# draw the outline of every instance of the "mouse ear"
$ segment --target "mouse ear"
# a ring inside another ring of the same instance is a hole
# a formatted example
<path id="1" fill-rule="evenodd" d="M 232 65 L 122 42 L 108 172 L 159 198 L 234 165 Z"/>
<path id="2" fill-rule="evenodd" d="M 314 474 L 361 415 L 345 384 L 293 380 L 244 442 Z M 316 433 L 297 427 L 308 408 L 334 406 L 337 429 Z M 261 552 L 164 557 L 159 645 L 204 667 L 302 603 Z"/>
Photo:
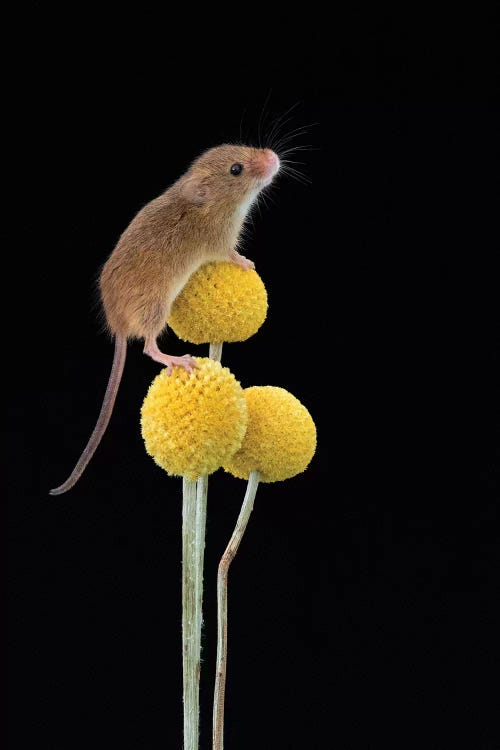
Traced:
<path id="1" fill-rule="evenodd" d="M 181 190 L 180 191 L 183 198 L 189 202 L 196 205 L 203 205 L 208 199 L 209 195 L 209 191 L 207 187 L 200 178 L 194 177 L 189 177 L 184 180 L 181 186 Z"/>

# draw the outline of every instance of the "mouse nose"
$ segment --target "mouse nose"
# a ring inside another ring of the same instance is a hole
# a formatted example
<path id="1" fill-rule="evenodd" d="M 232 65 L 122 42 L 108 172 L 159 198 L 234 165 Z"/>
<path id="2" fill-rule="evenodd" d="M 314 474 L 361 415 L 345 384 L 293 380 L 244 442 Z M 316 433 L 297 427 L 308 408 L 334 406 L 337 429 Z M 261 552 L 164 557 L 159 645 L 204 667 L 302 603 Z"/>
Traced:
<path id="1" fill-rule="evenodd" d="M 266 148 L 265 150 L 264 148 L 264 155 L 266 159 L 270 166 L 274 166 L 279 167 L 279 159 L 276 153 L 270 149 Z"/>
<path id="2" fill-rule="evenodd" d="M 268 176 L 274 176 L 278 172 L 280 165 L 280 161 L 276 153 L 270 149 L 264 149 L 262 154 Z"/>

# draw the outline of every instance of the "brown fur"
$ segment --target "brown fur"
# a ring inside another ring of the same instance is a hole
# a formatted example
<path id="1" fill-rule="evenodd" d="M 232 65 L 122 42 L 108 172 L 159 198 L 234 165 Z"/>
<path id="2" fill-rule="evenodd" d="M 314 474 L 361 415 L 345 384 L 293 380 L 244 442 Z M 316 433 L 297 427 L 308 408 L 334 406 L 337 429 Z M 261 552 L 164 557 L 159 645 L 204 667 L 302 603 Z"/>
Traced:
<path id="1" fill-rule="evenodd" d="M 165 326 L 169 316 L 171 304 L 190 276 L 200 265 L 211 260 L 231 260 L 231 252 L 236 248 L 245 215 L 239 208 L 251 194 L 264 187 L 267 151 L 248 147 L 225 145 L 210 150 L 201 155 L 178 181 L 157 198 L 146 205 L 135 217 L 120 238 L 113 252 L 103 268 L 100 283 L 101 295 L 108 325 L 112 333 L 130 337 L 145 338 L 158 335 Z M 235 163 L 243 164 L 243 172 L 237 176 L 230 174 L 230 166 Z"/>
<path id="2" fill-rule="evenodd" d="M 158 350 L 156 339 L 167 323 L 172 303 L 193 272 L 206 262 L 216 260 L 231 260 L 247 268 L 253 265 L 236 251 L 239 235 L 246 215 L 252 202 L 263 187 L 270 183 L 279 166 L 278 158 L 269 150 L 239 146 L 223 145 L 203 153 L 182 177 L 159 197 L 149 203 L 138 213 L 124 232 L 103 268 L 100 279 L 101 296 L 108 326 L 115 339 L 115 356 L 102 407 L 94 430 L 73 471 L 64 483 L 51 491 L 52 496 L 65 493 L 78 481 L 98 446 L 109 422 L 118 390 L 126 358 L 127 338 L 145 338 L 145 353 L 166 366 L 169 374 L 172 366 L 181 366 L 190 372 L 197 364 L 189 355 L 175 358 Z M 243 171 L 237 176 L 231 174 L 231 165 L 243 164 Z"/>

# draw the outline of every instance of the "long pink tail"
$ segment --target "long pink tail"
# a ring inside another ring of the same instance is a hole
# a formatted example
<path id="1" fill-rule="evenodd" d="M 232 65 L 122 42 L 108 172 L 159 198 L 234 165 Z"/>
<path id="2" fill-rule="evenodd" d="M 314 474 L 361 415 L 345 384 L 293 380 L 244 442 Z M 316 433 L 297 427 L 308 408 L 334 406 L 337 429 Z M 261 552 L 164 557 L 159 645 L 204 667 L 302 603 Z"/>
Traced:
<path id="1" fill-rule="evenodd" d="M 50 495 L 57 495 L 65 493 L 74 486 L 81 476 L 90 461 L 102 438 L 108 425 L 111 416 L 121 380 L 126 358 L 127 338 L 116 335 L 115 340 L 115 347 L 113 363 L 104 398 L 100 413 L 94 429 L 84 450 L 71 474 L 65 482 L 58 487 L 50 490 Z"/>

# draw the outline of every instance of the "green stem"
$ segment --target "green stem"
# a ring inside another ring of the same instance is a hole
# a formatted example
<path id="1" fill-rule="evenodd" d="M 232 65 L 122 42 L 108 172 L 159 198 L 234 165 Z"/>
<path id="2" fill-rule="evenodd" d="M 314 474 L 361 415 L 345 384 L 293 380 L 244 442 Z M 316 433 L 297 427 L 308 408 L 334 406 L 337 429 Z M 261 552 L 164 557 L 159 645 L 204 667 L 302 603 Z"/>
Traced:
<path id="1" fill-rule="evenodd" d="M 201 642 L 203 594 L 203 571 L 208 483 L 208 476 L 201 476 L 197 482 L 183 478 L 183 565 L 182 588 L 183 675 L 184 725 L 184 750 L 198 750 L 199 734 L 199 691 L 201 656 Z M 222 343 L 210 344 L 209 357 L 220 362 Z"/>
<path id="2" fill-rule="evenodd" d="M 214 360 L 220 362 L 221 360 L 222 351 L 223 343 L 219 342 L 220 343 L 210 343 L 209 348 L 209 357 Z"/>
<path id="3" fill-rule="evenodd" d="M 228 594 L 228 577 L 229 567 L 237 551 L 246 528 L 254 505 L 254 501 L 260 478 L 260 472 L 254 471 L 250 473 L 247 488 L 240 513 L 232 536 L 219 564 L 217 586 L 218 623 L 217 640 L 217 659 L 213 715 L 213 750 L 223 750 L 224 706 L 224 701 L 227 665 L 227 626 Z"/>
<path id="4" fill-rule="evenodd" d="M 208 477 L 206 474 L 198 479 L 196 485 L 197 508 L 196 525 L 196 564 L 195 568 L 196 572 L 196 588 L 197 592 L 196 605 L 196 646 L 199 662 L 201 651 L 201 633 L 203 621 L 202 609 L 203 603 L 203 570 L 205 542 L 206 519 L 207 509 Z"/>
<path id="5" fill-rule="evenodd" d="M 197 491 L 197 483 L 184 477 L 183 482 L 182 571 L 182 616 L 183 672 L 184 732 L 184 750 L 198 750 L 199 726 L 199 691 L 202 609 L 203 563 L 206 511 L 206 492 Z"/>

